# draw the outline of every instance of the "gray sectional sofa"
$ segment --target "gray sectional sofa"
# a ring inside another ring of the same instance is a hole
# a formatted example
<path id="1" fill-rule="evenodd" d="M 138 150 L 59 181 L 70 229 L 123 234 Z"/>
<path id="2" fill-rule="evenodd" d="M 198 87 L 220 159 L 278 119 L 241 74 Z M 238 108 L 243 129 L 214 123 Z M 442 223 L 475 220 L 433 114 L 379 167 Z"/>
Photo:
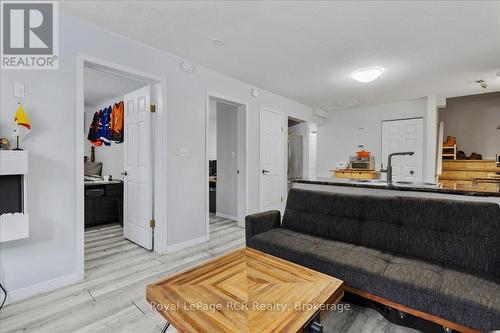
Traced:
<path id="1" fill-rule="evenodd" d="M 280 211 L 270 211 L 246 216 L 246 244 L 250 247 L 342 279 L 348 286 L 465 327 L 483 331 L 500 330 L 500 207 L 493 203 L 402 197 L 361 196 L 292 189 L 289 193 L 285 213 L 281 222 Z"/>

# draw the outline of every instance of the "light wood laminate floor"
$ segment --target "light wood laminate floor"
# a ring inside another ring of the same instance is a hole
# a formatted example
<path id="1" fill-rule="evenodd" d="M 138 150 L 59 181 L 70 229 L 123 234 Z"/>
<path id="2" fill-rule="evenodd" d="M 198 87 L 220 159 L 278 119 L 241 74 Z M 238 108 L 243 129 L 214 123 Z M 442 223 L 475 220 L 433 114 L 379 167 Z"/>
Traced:
<path id="1" fill-rule="evenodd" d="M 83 282 L 4 307 L 0 312 L 0 332 L 48 332 L 53 333 L 62 332 L 66 333 L 81 332 L 150 332 L 159 333 L 165 321 L 157 312 L 151 309 L 145 299 L 145 291 L 146 285 L 171 274 L 189 268 L 227 252 L 244 246 L 244 229 L 237 226 L 236 222 L 211 216 L 210 227 L 210 241 L 195 247 L 166 255 L 159 255 L 146 250 L 123 238 L 123 230 L 118 224 L 102 226 L 85 230 L 85 278 Z"/>
<path id="2" fill-rule="evenodd" d="M 123 229 L 118 225 L 107 225 L 85 230 L 85 281 L 17 303 L 5 306 L 0 312 L 0 333 L 24 332 L 69 333 L 97 332 L 110 333 L 115 332 L 160 333 L 165 321 L 157 312 L 150 308 L 145 299 L 145 291 L 146 285 L 173 273 L 193 267 L 202 262 L 244 246 L 244 229 L 237 226 L 236 222 L 212 216 L 210 220 L 210 241 L 201 245 L 167 255 L 159 255 L 146 250 L 123 238 Z M 328 318 L 327 333 L 354 332 L 389 332 L 408 333 L 417 331 L 399 328 L 395 331 L 378 313 L 366 311 L 362 308 L 347 314 L 332 313 Z M 167 332 L 177 332 L 171 326 Z"/>

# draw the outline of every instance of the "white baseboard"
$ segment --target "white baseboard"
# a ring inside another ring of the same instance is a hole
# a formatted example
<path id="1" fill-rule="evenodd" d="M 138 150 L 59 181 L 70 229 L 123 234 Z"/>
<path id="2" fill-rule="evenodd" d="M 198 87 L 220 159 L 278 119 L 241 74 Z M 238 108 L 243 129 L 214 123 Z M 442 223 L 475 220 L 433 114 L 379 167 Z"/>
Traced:
<path id="1" fill-rule="evenodd" d="M 235 221 L 239 220 L 238 219 L 237 217 L 222 213 L 218 212 L 216 212 L 215 216 L 219 217 Z"/>
<path id="2" fill-rule="evenodd" d="M 7 290 L 8 294 L 6 304 L 11 304 L 34 296 L 40 294 L 58 289 L 78 282 L 78 278 L 76 272 L 71 274 L 67 275 L 25 287 L 14 290 Z"/>
<path id="3" fill-rule="evenodd" d="M 170 245 L 167 245 L 166 252 L 167 254 L 191 247 L 204 243 L 206 241 L 206 237 L 202 235 L 202 237 L 197 238 L 182 242 Z"/>

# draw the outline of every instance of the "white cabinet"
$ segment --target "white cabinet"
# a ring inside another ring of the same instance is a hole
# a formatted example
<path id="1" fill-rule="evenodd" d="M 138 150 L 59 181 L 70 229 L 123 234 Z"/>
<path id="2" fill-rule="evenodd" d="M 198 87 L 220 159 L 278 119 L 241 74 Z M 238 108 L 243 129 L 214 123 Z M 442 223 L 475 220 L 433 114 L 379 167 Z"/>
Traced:
<path id="1" fill-rule="evenodd" d="M 24 151 L 4 151 L 0 150 L 0 183 L 2 186 L 13 186 L 13 188 L 6 189 L 2 188 L 2 196 L 12 196 L 3 202 L 16 203 L 12 209 L 8 204 L 0 205 L 1 209 L 0 214 L 0 242 L 5 242 L 29 237 L 29 216 L 27 210 L 27 194 L 28 152 Z"/>
<path id="2" fill-rule="evenodd" d="M 5 242 L 29 237 L 29 215 L 26 213 L 16 213 L 12 214 L 6 214 L 0 215 L 0 242 Z"/>
<path id="3" fill-rule="evenodd" d="M 28 174 L 28 152 L 26 151 L 2 150 L 0 150 L 0 175 L 11 175 Z"/>

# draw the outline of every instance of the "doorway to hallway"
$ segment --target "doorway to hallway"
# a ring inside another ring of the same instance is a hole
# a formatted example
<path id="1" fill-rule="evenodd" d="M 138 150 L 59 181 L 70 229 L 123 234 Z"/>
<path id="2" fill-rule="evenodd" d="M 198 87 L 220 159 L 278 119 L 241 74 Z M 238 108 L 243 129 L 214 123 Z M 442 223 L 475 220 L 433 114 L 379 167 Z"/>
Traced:
<path id="1" fill-rule="evenodd" d="M 239 226 L 244 226 L 247 206 L 247 179 L 246 156 L 247 152 L 246 133 L 247 105 L 231 99 L 210 93 L 207 97 L 207 145 L 206 149 L 207 169 L 207 203 L 206 207 L 207 219 L 207 238 L 209 234 L 210 219 L 215 217 L 230 220 L 237 221 Z"/>

